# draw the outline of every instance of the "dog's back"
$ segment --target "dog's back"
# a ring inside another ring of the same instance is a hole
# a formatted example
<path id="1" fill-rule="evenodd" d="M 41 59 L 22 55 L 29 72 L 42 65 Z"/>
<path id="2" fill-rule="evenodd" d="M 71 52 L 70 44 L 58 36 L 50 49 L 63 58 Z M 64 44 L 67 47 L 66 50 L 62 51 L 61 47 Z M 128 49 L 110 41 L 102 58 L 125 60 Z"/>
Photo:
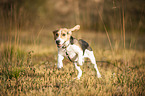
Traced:
<path id="1" fill-rule="evenodd" d="M 79 39 L 79 42 L 83 51 L 83 55 L 86 49 L 90 51 L 92 51 L 92 49 L 87 42 L 81 39 Z"/>
<path id="2" fill-rule="evenodd" d="M 76 44 L 74 45 L 80 46 L 80 47 L 83 51 L 83 55 L 86 49 L 90 51 L 92 51 L 92 49 L 87 42 L 82 39 L 77 40 L 77 39 L 71 36 L 70 39 L 70 43 L 71 45 Z"/>

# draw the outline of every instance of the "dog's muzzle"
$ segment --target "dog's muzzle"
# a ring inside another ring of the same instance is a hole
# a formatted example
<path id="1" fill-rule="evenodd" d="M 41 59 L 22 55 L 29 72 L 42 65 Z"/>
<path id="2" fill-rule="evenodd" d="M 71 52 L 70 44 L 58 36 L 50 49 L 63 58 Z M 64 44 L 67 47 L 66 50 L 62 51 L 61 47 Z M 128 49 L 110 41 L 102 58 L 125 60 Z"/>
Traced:
<path id="1" fill-rule="evenodd" d="M 56 43 L 58 46 L 60 44 L 60 40 L 57 40 Z"/>
<path id="2" fill-rule="evenodd" d="M 60 40 L 56 40 L 56 43 L 58 48 L 62 47 L 61 43 L 60 45 Z"/>

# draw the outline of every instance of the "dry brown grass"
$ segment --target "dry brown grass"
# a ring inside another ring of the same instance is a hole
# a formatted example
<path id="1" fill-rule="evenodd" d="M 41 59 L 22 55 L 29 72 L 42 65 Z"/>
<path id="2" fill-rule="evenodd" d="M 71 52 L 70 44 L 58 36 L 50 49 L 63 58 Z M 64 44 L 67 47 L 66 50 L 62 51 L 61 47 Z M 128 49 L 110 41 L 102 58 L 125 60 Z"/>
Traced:
<path id="1" fill-rule="evenodd" d="M 65 59 L 64 62 L 64 69 L 58 70 L 56 66 L 57 58 L 57 49 L 54 41 L 52 35 L 51 31 L 44 29 L 40 31 L 20 32 L 19 35 L 19 42 L 15 43 L 15 39 L 10 40 L 10 42 L 6 43 L 7 39 L 3 40 L 1 38 L 0 53 L 0 96 L 11 95 L 29 95 L 27 96 L 34 95 L 49 95 L 47 96 L 56 95 L 60 96 L 65 95 L 83 96 L 90 95 L 106 96 L 115 95 L 138 95 L 142 96 L 145 95 L 145 74 L 144 70 L 145 66 L 145 53 L 143 50 L 139 50 L 138 46 L 143 46 L 143 44 L 137 43 L 135 36 L 126 35 L 126 39 L 129 39 L 126 42 L 126 49 L 124 49 L 123 41 L 118 33 L 110 34 L 111 41 L 114 54 L 112 54 L 108 40 L 106 34 L 102 33 L 86 32 L 74 33 L 74 37 L 78 38 L 82 38 L 89 42 L 93 49 L 96 57 L 96 61 L 106 61 L 104 62 L 98 62 L 98 67 L 102 76 L 99 80 L 96 76 L 94 69 L 93 71 L 93 66 L 90 62 L 86 62 L 82 67 L 83 75 L 80 80 L 74 80 L 77 74 L 77 69 L 76 71 L 72 63 Z M 11 34 L 12 38 L 14 38 L 16 34 Z"/>

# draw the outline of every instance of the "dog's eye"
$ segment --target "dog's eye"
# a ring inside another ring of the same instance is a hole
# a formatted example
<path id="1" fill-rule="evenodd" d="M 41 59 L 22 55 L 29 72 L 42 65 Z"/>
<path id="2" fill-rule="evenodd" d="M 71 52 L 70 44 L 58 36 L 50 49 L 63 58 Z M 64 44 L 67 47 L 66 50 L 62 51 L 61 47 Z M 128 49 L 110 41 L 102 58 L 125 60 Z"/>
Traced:
<path id="1" fill-rule="evenodd" d="M 58 36 L 57 32 L 56 35 L 57 36 Z"/>
<path id="2" fill-rule="evenodd" d="M 62 36 L 65 36 L 67 34 L 62 34 Z"/>

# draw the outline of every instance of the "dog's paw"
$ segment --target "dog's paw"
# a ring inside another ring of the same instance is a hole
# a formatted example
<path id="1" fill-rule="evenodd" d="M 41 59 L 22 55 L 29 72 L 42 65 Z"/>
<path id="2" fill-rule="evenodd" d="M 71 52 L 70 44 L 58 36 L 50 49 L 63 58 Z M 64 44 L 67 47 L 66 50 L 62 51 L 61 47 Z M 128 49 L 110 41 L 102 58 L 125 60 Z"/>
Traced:
<path id="1" fill-rule="evenodd" d="M 98 73 L 97 78 L 102 78 L 100 74 L 99 75 Z"/>
<path id="2" fill-rule="evenodd" d="M 78 77 L 74 78 L 74 80 L 81 80 L 79 79 L 81 78 Z"/>

